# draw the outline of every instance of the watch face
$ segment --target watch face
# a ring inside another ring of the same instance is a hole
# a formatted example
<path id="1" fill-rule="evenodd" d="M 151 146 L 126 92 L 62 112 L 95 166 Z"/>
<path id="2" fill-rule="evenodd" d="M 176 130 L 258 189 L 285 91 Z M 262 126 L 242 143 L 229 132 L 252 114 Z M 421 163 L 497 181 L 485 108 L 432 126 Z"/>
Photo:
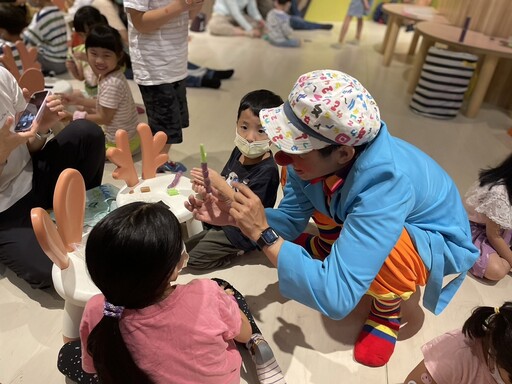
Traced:
<path id="1" fill-rule="evenodd" d="M 265 243 L 269 245 L 274 243 L 279 237 L 279 235 L 271 228 L 267 228 L 266 230 L 262 232 L 261 237 Z"/>

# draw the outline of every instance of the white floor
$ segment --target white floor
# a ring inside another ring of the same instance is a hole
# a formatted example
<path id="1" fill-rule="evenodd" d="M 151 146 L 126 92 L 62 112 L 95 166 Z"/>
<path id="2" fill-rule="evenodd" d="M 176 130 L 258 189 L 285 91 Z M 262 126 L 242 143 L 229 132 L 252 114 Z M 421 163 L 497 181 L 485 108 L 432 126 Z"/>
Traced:
<path id="1" fill-rule="evenodd" d="M 331 32 L 304 32 L 296 34 L 305 40 L 302 49 L 275 48 L 262 40 L 211 37 L 207 34 L 195 34 L 190 45 L 190 61 L 214 68 L 233 68 L 237 71 L 232 79 L 224 82 L 220 90 L 188 89 L 191 124 L 185 131 L 184 143 L 172 147 L 172 158 L 184 162 L 189 168 L 199 165 L 199 143 L 204 143 L 208 151 L 210 166 L 220 171 L 233 146 L 236 112 L 240 98 L 249 91 L 266 87 L 285 98 L 299 74 L 316 69 L 329 68 L 342 70 L 359 79 L 369 90 L 380 106 L 382 116 L 392 133 L 413 143 L 434 157 L 455 180 L 462 195 L 476 177 L 479 169 L 497 163 L 512 150 L 512 138 L 506 134 L 512 123 L 508 113 L 486 104 L 474 120 L 461 115 L 450 121 L 439 121 L 414 115 L 408 108 L 409 95 L 405 91 L 411 64 L 404 61 L 411 35 L 401 32 L 396 55 L 390 67 L 381 67 L 382 57 L 376 50 L 384 34 L 384 26 L 366 22 L 363 42 L 360 47 L 346 46 L 339 51 L 329 47 L 337 38 L 340 24 Z M 302 305 L 282 297 L 279 292 L 276 272 L 262 255 L 256 253 L 241 258 L 235 266 L 201 276 L 217 276 L 229 281 L 245 295 L 264 334 L 269 341 L 290 384 L 371 383 L 402 383 L 408 372 L 421 360 L 420 345 L 442 332 L 460 327 L 474 306 L 485 304 L 495 306 L 510 298 L 512 277 L 508 276 L 496 285 L 488 285 L 468 277 L 452 302 L 442 314 L 436 317 L 421 306 L 420 294 L 415 295 L 404 307 L 404 324 L 396 350 L 389 363 L 383 368 L 368 368 L 354 362 L 352 355 L 353 344 L 367 313 L 368 301 L 364 300 L 351 315 L 342 321 L 333 321 Z M 57 353 L 61 344 L 60 328 L 63 302 L 53 290 L 34 290 L 3 267 L 0 271 L 0 384 L 65 383 L 64 379 L 56 369 Z M 242 383 L 258 383 L 249 363 L 243 374 Z M 107 163 L 104 182 L 113 182 L 110 176 L 112 165 Z M 185 282 L 197 276 L 183 275 L 178 282 Z M 140 95 L 134 85 L 135 98 L 140 101 Z M 352 38 L 354 32 L 351 28 L 348 39 Z"/>

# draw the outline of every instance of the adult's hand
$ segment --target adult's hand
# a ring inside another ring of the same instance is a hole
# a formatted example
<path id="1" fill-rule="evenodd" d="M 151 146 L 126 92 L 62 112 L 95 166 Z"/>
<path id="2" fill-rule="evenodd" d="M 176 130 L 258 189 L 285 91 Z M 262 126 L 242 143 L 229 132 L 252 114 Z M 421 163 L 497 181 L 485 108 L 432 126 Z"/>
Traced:
<path id="1" fill-rule="evenodd" d="M 235 220 L 229 215 L 230 201 L 221 201 L 215 194 L 215 189 L 213 194 L 205 194 L 204 199 L 201 199 L 191 194 L 188 199 L 184 204 L 186 209 L 193 213 L 194 218 L 200 221 L 219 226 L 232 225 L 236 225 Z"/>
<path id="2" fill-rule="evenodd" d="M 12 151 L 19 146 L 27 143 L 29 139 L 35 136 L 36 131 L 36 127 L 32 127 L 31 130 L 23 132 L 12 132 L 10 129 L 14 122 L 14 117 L 8 116 L 4 124 L 0 129 L 0 163 L 5 163 L 5 162 Z"/>
<path id="3" fill-rule="evenodd" d="M 241 183 L 233 183 L 233 187 L 238 190 L 234 195 L 234 199 L 232 203 L 229 212 L 232 217 L 236 222 L 236 226 L 248 237 L 254 241 L 258 240 L 263 230 L 264 230 L 268 227 L 268 223 L 266 219 L 264 208 L 259 197 L 247 186 Z"/>
<path id="4" fill-rule="evenodd" d="M 36 126 L 37 132 L 43 133 L 47 133 L 57 122 L 67 117 L 67 114 L 60 98 L 58 95 L 49 95 L 46 100 L 45 110 L 44 111 L 40 122 L 33 125 Z"/>

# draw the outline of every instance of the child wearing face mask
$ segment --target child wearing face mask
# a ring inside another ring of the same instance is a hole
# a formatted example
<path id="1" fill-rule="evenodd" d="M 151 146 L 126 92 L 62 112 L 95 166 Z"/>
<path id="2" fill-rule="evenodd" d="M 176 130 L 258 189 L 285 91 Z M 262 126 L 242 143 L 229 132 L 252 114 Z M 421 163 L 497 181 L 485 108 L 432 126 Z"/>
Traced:
<path id="1" fill-rule="evenodd" d="M 275 203 L 279 184 L 279 172 L 272 153 L 269 148 L 270 142 L 268 137 L 261 125 L 259 115 L 261 109 L 276 107 L 282 104 L 281 97 L 268 90 L 258 90 L 247 93 L 242 99 L 238 110 L 234 141 L 235 145 L 230 157 L 220 175 L 212 169 L 208 170 L 212 186 L 222 192 L 228 200 L 234 192 L 231 187 L 232 182 L 239 181 L 248 185 L 258 196 L 265 207 L 273 207 Z M 185 244 L 190 257 L 187 266 L 198 269 L 206 269 L 222 267 L 228 265 L 233 257 L 258 248 L 252 240 L 244 236 L 238 228 L 231 226 L 212 226 L 204 224 L 208 227 L 198 234 L 188 239 Z M 201 168 L 195 168 L 190 171 L 195 191 L 203 187 L 203 176 Z"/>

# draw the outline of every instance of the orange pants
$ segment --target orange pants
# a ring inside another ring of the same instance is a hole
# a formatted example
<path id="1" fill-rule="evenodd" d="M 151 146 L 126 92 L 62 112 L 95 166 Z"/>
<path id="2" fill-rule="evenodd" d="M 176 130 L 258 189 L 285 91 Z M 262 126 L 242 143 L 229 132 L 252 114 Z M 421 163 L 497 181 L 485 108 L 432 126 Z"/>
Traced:
<path id="1" fill-rule="evenodd" d="M 397 243 L 385 261 L 382 267 L 369 289 L 368 294 L 380 300 L 385 300 L 394 299 L 399 297 L 405 300 L 409 298 L 416 290 L 417 285 L 424 286 L 428 278 L 428 273 L 420 256 L 414 246 L 408 232 L 404 229 Z"/>

